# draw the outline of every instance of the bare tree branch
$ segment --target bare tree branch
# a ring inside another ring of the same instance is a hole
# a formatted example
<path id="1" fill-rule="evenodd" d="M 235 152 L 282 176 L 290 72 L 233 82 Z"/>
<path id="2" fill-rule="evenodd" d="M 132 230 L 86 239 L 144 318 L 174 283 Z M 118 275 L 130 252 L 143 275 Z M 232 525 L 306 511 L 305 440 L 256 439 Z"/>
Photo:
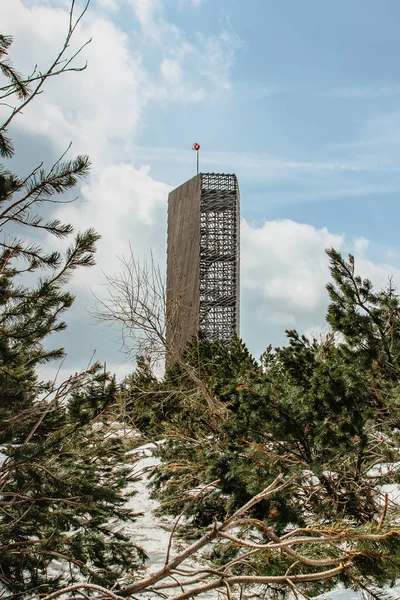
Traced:
<path id="1" fill-rule="evenodd" d="M 45 72 L 23 80 L 21 81 L 28 89 L 30 84 L 37 82 L 33 89 L 28 92 L 26 98 L 12 109 L 11 113 L 6 119 L 0 127 L 0 133 L 6 133 L 8 127 L 11 122 L 37 95 L 41 93 L 42 87 L 48 78 L 70 71 L 82 71 L 86 69 L 87 64 L 80 67 L 70 67 L 72 62 L 90 42 L 91 40 L 86 41 L 71 57 L 64 59 L 64 55 L 69 47 L 71 39 L 79 23 L 89 8 L 90 0 L 88 0 L 78 16 L 74 18 L 75 0 L 72 0 L 71 7 L 69 13 L 69 25 L 67 34 L 62 47 L 54 61 Z M 5 92 L 0 94 L 0 98 L 8 97 L 16 92 L 15 82 L 0 88 L 0 92 Z"/>

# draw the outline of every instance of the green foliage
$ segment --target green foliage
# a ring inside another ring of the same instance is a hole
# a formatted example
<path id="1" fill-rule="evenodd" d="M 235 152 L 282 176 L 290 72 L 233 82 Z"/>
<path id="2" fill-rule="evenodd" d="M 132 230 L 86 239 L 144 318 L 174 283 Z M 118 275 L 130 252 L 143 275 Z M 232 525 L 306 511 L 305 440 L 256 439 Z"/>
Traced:
<path id="1" fill-rule="evenodd" d="M 332 330 L 323 338 L 310 340 L 294 331 L 287 331 L 288 345 L 274 350 L 269 346 L 259 362 L 253 359 L 241 341 L 234 338 L 230 346 L 201 341 L 192 343 L 186 350 L 180 362 L 169 369 L 163 381 L 153 382 L 149 376 L 145 402 L 139 390 L 129 385 L 136 375 L 127 381 L 125 393 L 130 413 L 149 436 L 165 437 L 165 443 L 157 448 L 163 464 L 153 478 L 153 495 L 162 501 L 161 511 L 173 515 L 185 514 L 190 520 L 190 528 L 209 526 L 215 518 L 221 521 L 266 487 L 280 474 L 295 481 L 290 488 L 257 504 L 251 515 L 280 536 L 295 528 L 322 528 L 350 527 L 359 532 L 391 531 L 398 518 L 398 508 L 389 503 L 381 525 L 383 494 L 380 487 L 386 483 L 400 483 L 400 468 L 394 466 L 389 476 L 379 465 L 394 464 L 400 459 L 399 447 L 400 301 L 391 283 L 383 292 L 375 293 L 370 282 L 355 275 L 353 257 L 347 263 L 335 250 L 329 250 L 333 283 L 327 285 L 331 300 L 327 318 Z M 351 577 L 364 577 L 367 584 L 390 585 L 399 571 L 400 536 L 389 535 L 385 542 L 361 542 L 357 547 L 358 555 L 351 572 Z M 250 569 L 269 574 L 286 572 L 275 556 L 271 561 L 258 556 Z M 193 369 L 215 402 L 216 411 L 209 411 L 202 389 L 193 384 Z M 335 584 L 331 582 L 302 588 L 307 593 L 320 593 Z M 299 563 L 290 574 L 312 572 L 312 567 Z M 309 549 L 310 557 L 318 557 L 323 548 L 317 545 Z M 161 400 L 169 398 L 168 411 Z"/>
<path id="2" fill-rule="evenodd" d="M 55 218 L 43 219 L 38 208 L 72 189 L 88 172 L 90 164 L 87 156 L 65 161 L 63 156 L 48 171 L 41 164 L 23 179 L 0 165 L 0 349 L 0 584 L 11 597 L 37 597 L 82 579 L 107 586 L 133 576 L 144 555 L 123 533 L 122 524 L 135 516 L 125 508 L 127 474 L 125 443 L 108 429 L 115 409 L 150 438 L 166 438 L 157 448 L 163 464 L 153 477 L 153 494 L 161 500 L 161 512 L 188 517 L 190 535 L 228 517 L 280 476 L 289 483 L 280 494 L 266 496 L 234 527 L 247 542 L 265 543 L 299 532 L 322 537 L 302 547 L 302 560 L 284 550 L 241 553 L 235 540 L 214 545 L 210 559 L 216 568 L 231 560 L 230 574 L 308 575 L 341 561 L 342 553 L 348 552 L 348 564 L 337 578 L 301 584 L 301 592 L 312 596 L 330 590 L 337 582 L 363 589 L 393 584 L 400 566 L 399 511 L 382 494 L 382 484 L 399 483 L 400 325 L 400 302 L 392 283 L 377 294 L 369 281 L 356 276 L 353 256 L 347 261 L 332 249 L 328 251 L 333 282 L 328 285 L 330 301 L 327 318 L 332 332 L 322 340 L 312 340 L 288 330 L 288 346 L 272 350 L 270 346 L 257 362 L 239 339 L 234 338 L 229 346 L 202 338 L 193 341 L 160 382 L 153 374 L 148 361 L 139 358 L 137 371 L 120 386 L 96 365 L 58 385 L 38 380 L 38 366 L 63 355 L 63 349 L 46 350 L 47 337 L 67 327 L 62 318 L 75 299 L 65 288 L 76 269 L 93 265 L 97 233 L 91 229 L 77 235 L 65 252 L 47 251 L 29 239 L 30 232 L 43 231 L 62 240 L 73 234 L 73 227 Z M 0 129 L 0 157 L 9 159 L 15 150 L 5 128 L 53 71 L 34 77 L 41 82 L 31 96 L 28 79 L 23 79 L 6 58 L 12 39 L 0 34 L 0 71 L 6 82 L 0 89 L 1 98 L 14 94 L 22 103 Z M 280 596 L 292 588 L 272 584 L 266 588 L 271 596 Z M 73 31 L 72 14 L 66 48 Z M 323 535 L 337 540 L 328 543 Z M 20 227 L 24 237 L 15 236 Z"/>
<path id="3" fill-rule="evenodd" d="M 124 492 L 130 470 L 125 464 L 126 445 L 110 433 L 108 425 L 111 418 L 110 406 L 116 403 L 118 391 L 115 381 L 96 364 L 60 384 L 40 381 L 37 367 L 63 356 L 64 349 L 48 350 L 45 345 L 49 336 L 65 329 L 64 313 L 73 305 L 74 297 L 65 287 L 76 269 L 94 265 L 95 246 L 100 236 L 92 229 L 77 234 L 65 251 L 46 251 L 28 238 L 33 233 L 44 231 L 54 237 L 64 239 L 74 234 L 72 226 L 54 218 L 45 221 L 38 212 L 43 203 L 58 201 L 59 196 L 75 187 L 80 179 L 87 175 L 90 164 L 87 157 L 79 156 L 73 160 L 58 160 L 48 171 L 41 165 L 25 178 L 17 176 L 0 164 L 0 356 L 0 586 L 3 592 L 15 597 L 36 597 L 83 578 L 91 582 L 112 586 L 123 574 L 129 578 L 144 557 L 143 552 L 134 546 L 116 523 L 132 520 L 132 511 L 124 508 L 128 496 Z M 0 35 L 0 71 L 7 81 L 0 89 L 3 95 L 14 94 L 23 100 L 28 94 L 28 85 L 5 58 L 12 42 L 10 37 Z M 0 129 L 0 157 L 9 158 L 14 152 L 3 125 Z M 20 230 L 24 233 L 21 237 L 15 235 Z"/>
<path id="4" fill-rule="evenodd" d="M 122 532 L 113 528 L 113 520 L 127 522 L 135 517 L 124 505 L 128 497 L 123 491 L 131 468 L 124 466 L 126 447 L 121 440 L 105 435 L 106 423 L 100 431 L 92 425 L 97 412 L 89 392 L 87 401 L 82 400 L 79 406 L 80 415 L 85 414 L 86 426 L 76 419 L 77 401 L 71 410 L 56 402 L 28 442 L 3 446 L 2 451 L 5 456 L 1 471 L 3 485 L 1 502 L 4 510 L 0 523 L 1 583 L 12 593 L 31 594 L 39 585 L 42 592 L 58 589 L 63 583 L 73 583 L 83 576 L 93 583 L 112 585 L 120 576 L 122 569 L 125 575 L 132 574 L 144 556 Z M 109 399 L 113 387 L 112 382 L 105 389 L 103 401 Z M 48 403 L 44 403 L 36 409 L 49 410 Z"/>

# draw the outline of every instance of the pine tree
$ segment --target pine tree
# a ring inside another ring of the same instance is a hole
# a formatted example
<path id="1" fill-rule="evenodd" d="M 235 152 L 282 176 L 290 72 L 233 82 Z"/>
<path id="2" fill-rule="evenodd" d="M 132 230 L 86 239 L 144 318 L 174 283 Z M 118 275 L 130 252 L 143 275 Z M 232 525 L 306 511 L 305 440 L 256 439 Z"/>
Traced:
<path id="1" fill-rule="evenodd" d="M 114 523 L 133 519 L 132 511 L 123 508 L 127 498 L 124 494 L 128 469 L 124 465 L 125 446 L 122 441 L 106 435 L 93 426 L 95 420 L 107 425 L 107 409 L 115 400 L 118 386 L 96 364 L 60 384 L 40 381 L 38 367 L 64 355 L 63 348 L 49 351 L 45 345 L 46 339 L 67 327 L 62 318 L 75 299 L 66 286 L 76 269 L 93 266 L 95 247 L 99 235 L 92 229 L 77 234 L 64 252 L 44 250 L 42 246 L 29 240 L 30 232 L 42 231 L 57 238 L 66 239 L 74 234 L 72 226 L 55 219 L 45 220 L 39 212 L 43 204 L 57 202 L 59 197 L 73 188 L 88 174 L 90 163 L 85 155 L 69 161 L 63 156 L 49 169 L 39 166 L 25 177 L 16 176 L 5 164 L 0 166 L 0 354 L 0 587 L 7 597 L 33 598 L 83 578 L 91 582 L 111 585 L 124 574 L 128 579 L 144 556 Z M 12 157 L 14 149 L 6 130 L 12 118 L 19 113 L 22 105 L 35 97 L 41 84 L 52 74 L 61 73 L 67 63 L 61 54 L 48 72 L 23 79 L 6 58 L 12 42 L 9 36 L 0 36 L 0 70 L 6 80 L 0 92 L 9 101 L 16 100 L 16 107 L 0 129 L 0 156 L 4 161 Z M 72 23 L 73 6 L 65 50 L 75 27 Z M 24 235 L 16 236 L 19 227 Z"/>
<path id="2" fill-rule="evenodd" d="M 257 494 L 280 474 L 286 478 L 294 477 L 295 483 L 283 493 L 259 502 L 251 514 L 264 528 L 283 536 L 295 528 L 340 531 L 350 526 L 361 532 L 388 531 L 385 543 L 361 543 L 353 549 L 360 554 L 342 581 L 349 585 L 391 585 L 398 572 L 400 556 L 397 507 L 389 503 L 382 509 L 385 502 L 381 486 L 387 483 L 400 483 L 399 395 L 398 331 L 399 301 L 392 285 L 376 294 L 370 282 L 354 276 L 354 260 L 345 261 L 336 251 L 329 250 L 333 283 L 327 284 L 331 300 L 327 318 L 333 330 L 320 340 L 306 338 L 295 331 L 288 331 L 288 345 L 274 350 L 269 347 L 259 362 L 254 360 L 241 342 L 236 340 L 229 346 L 201 341 L 188 347 L 182 360 L 194 368 L 220 409 L 218 414 L 211 412 L 180 363 L 172 367 L 162 382 L 157 382 L 154 397 L 148 400 L 154 424 L 158 419 L 158 433 L 167 440 L 157 448 L 163 464 L 153 479 L 153 495 L 162 501 L 161 510 L 169 514 L 191 517 L 188 535 L 193 535 L 194 527 L 209 528 L 215 519 L 221 521 Z M 262 573 L 281 573 L 285 563 L 259 556 L 247 566 Z M 174 400 L 174 411 L 168 415 L 160 407 L 159 392 L 163 385 Z M 305 593 L 319 593 L 335 585 L 334 581 L 304 588 Z M 217 565 L 235 556 L 235 549 L 213 554 Z M 291 573 L 305 573 L 303 564 L 291 568 Z M 323 550 L 315 548 L 316 556 Z"/>

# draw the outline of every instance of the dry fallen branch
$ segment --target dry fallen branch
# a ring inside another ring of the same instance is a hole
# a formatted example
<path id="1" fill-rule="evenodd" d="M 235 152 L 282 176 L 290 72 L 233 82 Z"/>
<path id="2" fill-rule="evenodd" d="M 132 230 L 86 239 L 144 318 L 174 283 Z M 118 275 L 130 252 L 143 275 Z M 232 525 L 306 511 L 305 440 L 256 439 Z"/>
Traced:
<path id="1" fill-rule="evenodd" d="M 229 598 L 233 598 L 233 588 L 253 587 L 271 585 L 289 586 L 296 596 L 308 597 L 298 585 L 335 578 L 346 571 L 352 564 L 355 557 L 361 554 L 349 545 L 358 540 L 370 540 L 381 541 L 397 532 L 392 531 L 381 534 L 360 534 L 350 528 L 343 528 L 340 532 L 314 528 L 293 530 L 280 538 L 262 522 L 247 516 L 248 512 L 258 503 L 274 494 L 281 493 L 297 482 L 295 477 L 286 480 L 280 475 L 264 490 L 239 509 L 222 523 L 215 522 L 213 527 L 197 540 L 174 557 L 170 559 L 172 539 L 177 527 L 174 527 L 168 547 L 166 562 L 162 568 L 146 577 L 113 591 L 98 587 L 91 587 L 84 583 L 69 587 L 46 596 L 43 600 L 52 600 L 64 594 L 76 594 L 87 590 L 98 591 L 99 595 L 91 596 L 98 600 L 129 598 L 138 599 L 153 594 L 172 600 L 184 600 L 218 589 Z M 234 573 L 233 567 L 240 565 L 250 565 L 248 559 L 264 551 L 275 552 L 283 552 L 289 562 L 289 568 L 280 575 L 261 574 L 255 569 L 255 574 Z M 207 568 L 192 564 L 200 552 L 216 544 L 220 545 L 232 542 L 239 551 L 239 555 L 219 568 Z M 330 555 L 314 560 L 298 552 L 294 547 L 308 547 L 314 544 L 319 544 L 331 549 Z M 267 543 L 256 543 L 229 531 L 241 528 L 243 534 L 252 529 L 261 527 L 271 541 Z M 313 572 L 290 574 L 294 566 L 300 564 L 313 567 Z M 184 567 L 188 560 L 191 565 Z"/>

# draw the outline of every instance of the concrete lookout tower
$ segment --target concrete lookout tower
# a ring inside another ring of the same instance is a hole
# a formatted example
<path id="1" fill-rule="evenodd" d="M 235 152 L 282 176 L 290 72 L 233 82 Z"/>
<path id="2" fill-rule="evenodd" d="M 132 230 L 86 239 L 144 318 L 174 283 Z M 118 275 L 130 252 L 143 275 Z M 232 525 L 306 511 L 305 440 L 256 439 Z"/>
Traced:
<path id="1" fill-rule="evenodd" d="M 168 200 L 167 296 L 166 300 L 167 314 L 167 361 L 172 362 L 185 346 L 201 329 L 209 340 L 220 340 L 227 343 L 234 333 L 239 333 L 240 249 L 239 239 L 240 229 L 240 200 L 238 182 L 234 174 L 200 173 L 170 193 Z"/>

